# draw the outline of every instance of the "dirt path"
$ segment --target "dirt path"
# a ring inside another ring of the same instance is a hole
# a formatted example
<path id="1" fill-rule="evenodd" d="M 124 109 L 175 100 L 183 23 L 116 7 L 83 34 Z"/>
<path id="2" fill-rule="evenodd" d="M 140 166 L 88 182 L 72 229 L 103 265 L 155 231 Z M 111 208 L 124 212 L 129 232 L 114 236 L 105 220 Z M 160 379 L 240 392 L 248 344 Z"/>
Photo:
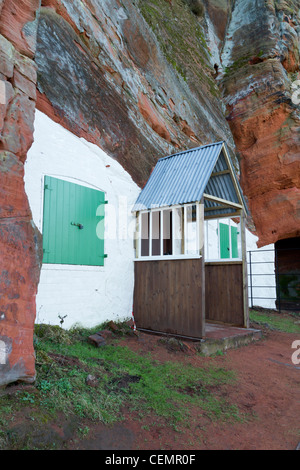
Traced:
<path id="1" fill-rule="evenodd" d="M 157 336 L 141 335 L 139 341 L 129 338 L 122 342 L 134 350 L 145 354 L 151 351 L 152 356 L 161 361 L 181 361 L 202 367 L 213 365 L 236 371 L 237 379 L 236 386 L 228 385 L 225 392 L 231 403 L 235 403 L 241 411 L 248 414 L 248 421 L 229 423 L 211 422 L 210 418 L 204 414 L 199 414 L 199 410 L 191 410 L 190 429 L 178 428 L 173 431 L 157 418 L 137 420 L 135 415 L 130 415 L 124 410 L 126 418 L 122 425 L 111 427 L 108 433 L 104 426 L 98 426 L 90 431 L 88 439 L 81 442 L 77 448 L 96 448 L 138 450 L 196 450 L 201 449 L 238 450 L 284 450 L 295 449 L 300 440 L 300 366 L 292 365 L 291 356 L 294 351 L 291 347 L 293 341 L 300 338 L 293 334 L 267 332 L 263 340 L 242 348 L 228 351 L 224 355 L 211 358 L 204 358 L 192 352 L 169 352 L 164 345 L 159 345 Z"/>

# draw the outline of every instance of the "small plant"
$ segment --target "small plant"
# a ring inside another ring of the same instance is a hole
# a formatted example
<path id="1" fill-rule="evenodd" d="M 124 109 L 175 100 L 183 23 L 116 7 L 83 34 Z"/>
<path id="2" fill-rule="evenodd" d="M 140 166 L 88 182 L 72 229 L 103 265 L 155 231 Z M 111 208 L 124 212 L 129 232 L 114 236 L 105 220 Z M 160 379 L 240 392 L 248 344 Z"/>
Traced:
<path id="1" fill-rule="evenodd" d="M 50 382 L 46 380 L 42 380 L 37 386 L 37 387 L 43 394 L 47 393 L 52 390 L 53 386 Z"/>
<path id="2" fill-rule="evenodd" d="M 90 432 L 90 428 L 87 426 L 83 427 L 85 428 L 80 428 L 78 429 L 79 433 L 82 437 L 86 437 L 89 433 Z"/>
<path id="3" fill-rule="evenodd" d="M 64 322 L 67 317 L 67 315 L 64 316 L 58 315 L 59 320 L 60 318 L 60 324 L 62 328 Z"/>
<path id="4" fill-rule="evenodd" d="M 27 392 L 25 392 L 21 399 L 21 401 L 32 404 L 35 404 L 35 399 L 34 395 L 31 394 Z"/>

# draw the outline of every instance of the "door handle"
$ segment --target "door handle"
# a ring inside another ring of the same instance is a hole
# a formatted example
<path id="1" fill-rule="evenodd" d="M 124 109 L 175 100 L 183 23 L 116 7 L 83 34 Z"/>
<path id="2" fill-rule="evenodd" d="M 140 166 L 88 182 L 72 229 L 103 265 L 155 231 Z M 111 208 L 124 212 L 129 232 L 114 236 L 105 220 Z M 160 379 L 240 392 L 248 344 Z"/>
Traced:
<path id="1" fill-rule="evenodd" d="M 82 224 L 76 223 L 71 222 L 72 227 L 73 226 L 76 226 L 80 229 L 78 230 L 83 230 L 84 228 L 84 226 Z"/>

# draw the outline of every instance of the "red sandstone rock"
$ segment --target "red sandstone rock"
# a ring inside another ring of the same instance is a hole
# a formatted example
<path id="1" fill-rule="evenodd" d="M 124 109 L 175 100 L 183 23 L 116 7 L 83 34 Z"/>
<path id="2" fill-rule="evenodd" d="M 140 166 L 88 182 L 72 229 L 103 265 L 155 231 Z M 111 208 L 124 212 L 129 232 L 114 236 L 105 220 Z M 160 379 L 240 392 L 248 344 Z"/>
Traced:
<path id="1" fill-rule="evenodd" d="M 0 152 L 0 198 L 1 202 L 0 209 L 0 219 L 21 218 L 29 218 L 31 215 L 27 198 L 24 197 L 24 183 L 23 179 L 24 175 L 24 166 L 15 154 L 8 152 Z"/>
<path id="2" fill-rule="evenodd" d="M 19 52 L 32 58 L 35 55 L 37 22 L 35 26 L 36 12 L 39 7 L 39 0 L 4 0 L 4 2 L 1 13 L 0 29 L 0 33 L 5 37 L 16 47 Z"/>
<path id="3" fill-rule="evenodd" d="M 230 61 L 221 82 L 225 99 L 227 103 L 227 117 L 239 155 L 241 171 L 241 184 L 248 201 L 256 232 L 259 238 L 258 246 L 268 245 L 282 239 L 300 236 L 300 215 L 299 211 L 300 191 L 300 167 L 299 148 L 300 114 L 299 107 L 292 100 L 292 83 L 296 78 L 292 72 L 299 68 L 299 40 L 297 32 L 300 19 L 294 14 L 291 22 L 290 14 L 293 4 L 292 0 L 282 1 L 276 10 L 269 1 L 253 10 L 253 3 L 249 0 L 239 0 L 233 13 L 232 21 L 238 24 L 239 15 L 241 20 L 246 10 L 238 7 L 248 4 L 251 13 L 245 26 L 231 30 L 232 36 L 227 51 L 230 55 Z M 276 35 L 272 29 L 270 24 L 277 24 Z"/>
<path id="4" fill-rule="evenodd" d="M 24 162 L 29 148 L 33 140 L 33 127 L 35 104 L 36 67 L 28 57 L 32 57 L 35 49 L 35 37 L 36 27 L 34 23 L 35 11 L 39 4 L 38 0 L 24 1 L 6 0 L 0 3 L 0 70 L 1 90 L 0 111 L 0 275 L 0 336 L 1 346 L 5 345 L 5 355 L 3 364 L 3 347 L 1 353 L 0 376 L 0 387 L 16 381 L 34 382 L 35 378 L 35 357 L 33 343 L 33 335 L 36 312 L 35 300 L 39 278 L 42 255 L 41 250 L 41 237 L 34 225 L 24 186 Z"/>
<path id="5" fill-rule="evenodd" d="M 35 300 L 40 268 L 37 253 L 38 233 L 33 237 L 33 226 L 29 220 L 7 219 L 0 219 L 0 255 L 1 259 L 0 282 L 1 301 L 0 308 L 0 338 L 7 346 L 9 353 L 5 365 L 0 366 L 0 385 L 20 380 L 28 382 L 35 381 L 35 361 L 33 345 L 33 330 L 36 313 Z"/>
<path id="6" fill-rule="evenodd" d="M 7 110 L 6 117 L 2 131 L 2 135 L 0 145 L 0 150 L 8 151 L 16 154 L 24 164 L 28 150 L 32 144 L 33 140 L 33 123 L 35 108 L 35 102 L 30 99 L 30 97 L 22 93 L 17 93 L 11 102 Z"/>
<path id="7" fill-rule="evenodd" d="M 159 115 L 154 106 L 146 95 L 140 94 L 138 99 L 138 103 L 139 109 L 142 115 L 146 121 L 155 132 L 161 137 L 170 142 L 171 140 L 170 134 L 163 119 Z"/>
<path id="8" fill-rule="evenodd" d="M 13 83 L 14 87 L 19 89 L 21 91 L 32 100 L 36 101 L 36 83 L 33 82 L 29 80 L 17 70 L 15 70 L 13 78 Z"/>
<path id="9" fill-rule="evenodd" d="M 14 58 L 15 50 L 11 43 L 8 41 L 2 36 L 0 36 L 0 73 L 4 75 L 5 77 L 10 78 L 13 76 L 14 64 Z"/>
<path id="10" fill-rule="evenodd" d="M 300 200 L 300 176 L 299 141 L 298 134 L 300 127 L 300 120 L 293 114 L 293 108 L 285 100 L 281 100 L 282 93 L 275 83 L 278 83 L 276 75 L 273 79 L 273 93 L 263 87 L 235 102 L 230 108 L 229 121 L 240 157 L 241 175 L 241 183 L 243 190 L 247 197 L 253 220 L 259 240 L 259 246 L 263 246 L 288 237 L 296 237 L 300 235 L 300 215 L 297 209 L 297 199 Z M 269 64 L 256 65 L 262 73 Z M 272 64 L 272 69 L 279 73 L 280 69 L 279 65 Z M 278 98 L 274 103 L 274 96 Z"/>
<path id="11" fill-rule="evenodd" d="M 14 96 L 14 91 L 12 86 L 10 82 L 9 82 L 5 80 L 1 82 L 1 89 L 0 110 L 0 132 L 2 132 L 3 127 L 7 110 Z"/>
<path id="12" fill-rule="evenodd" d="M 162 2 L 157 13 L 160 23 L 157 34 L 145 20 L 136 4 L 129 1 L 119 2 L 115 0 L 104 5 L 93 0 L 88 0 L 81 5 L 76 2 L 72 8 L 62 9 L 61 3 L 54 0 L 44 0 L 40 16 L 36 60 L 39 70 L 37 107 L 72 132 L 98 145 L 119 161 L 139 186 L 148 179 L 151 170 L 158 158 L 182 149 L 215 140 L 222 140 L 227 134 L 231 145 L 229 127 L 224 118 L 219 99 L 210 92 L 213 87 L 207 53 L 198 37 L 185 33 L 191 30 L 200 35 L 198 19 L 180 1 L 173 2 L 172 6 Z M 176 123 L 172 118 L 176 112 L 181 118 L 181 123 Z M 181 50 L 177 52 L 177 44 L 181 44 Z M 169 48 L 167 58 L 163 53 Z M 180 34 L 180 41 L 173 41 Z M 138 4 L 143 7 L 146 3 L 142 2 Z M 71 84 L 68 76 L 72 76 Z"/>

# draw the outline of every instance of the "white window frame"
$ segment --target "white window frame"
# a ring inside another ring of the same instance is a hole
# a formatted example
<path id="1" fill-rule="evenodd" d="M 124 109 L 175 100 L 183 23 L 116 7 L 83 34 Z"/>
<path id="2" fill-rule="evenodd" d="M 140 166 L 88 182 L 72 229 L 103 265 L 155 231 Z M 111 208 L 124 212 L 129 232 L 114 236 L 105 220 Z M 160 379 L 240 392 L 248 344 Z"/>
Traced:
<path id="1" fill-rule="evenodd" d="M 221 217 L 209 220 L 207 219 L 204 221 L 205 225 L 205 241 L 206 257 L 205 262 L 215 262 L 230 263 L 235 262 L 239 263 L 243 261 L 242 254 L 242 234 L 241 215 L 231 216 Z M 217 221 L 217 234 L 218 239 L 217 241 L 218 245 L 217 248 L 218 254 L 218 258 L 209 258 L 209 251 L 208 247 L 209 239 L 209 230 L 208 226 L 210 221 L 215 220 Z M 220 223 L 225 223 L 229 228 L 229 244 L 230 254 L 229 258 L 221 258 L 221 249 L 220 228 Z M 232 257 L 231 229 L 235 225 L 232 225 L 232 218 L 236 218 L 235 217 L 240 219 L 239 225 L 240 229 L 238 233 L 238 248 L 240 256 L 241 257 L 235 258 Z M 226 222 L 223 221 L 226 220 Z"/>
<path id="2" fill-rule="evenodd" d="M 192 259 L 200 259 L 202 256 L 201 252 L 200 239 L 201 231 L 200 224 L 204 222 L 204 217 L 201 219 L 200 202 L 195 202 L 186 204 L 162 207 L 139 211 L 137 215 L 137 235 L 138 241 L 137 245 L 135 261 L 144 261 L 167 260 Z M 184 254 L 178 255 L 163 255 L 163 233 L 164 225 L 163 223 L 164 211 L 172 211 L 172 251 L 174 251 L 175 241 L 174 221 L 175 219 L 174 214 L 176 209 L 183 208 L 184 210 L 183 216 L 184 230 Z M 196 206 L 196 253 L 190 254 L 186 254 L 187 244 L 186 239 L 187 229 L 187 207 Z M 160 256 L 152 256 L 152 214 L 155 212 L 161 212 L 160 227 Z M 142 214 L 147 214 L 150 213 L 149 222 L 149 256 L 141 256 L 142 240 Z"/>

